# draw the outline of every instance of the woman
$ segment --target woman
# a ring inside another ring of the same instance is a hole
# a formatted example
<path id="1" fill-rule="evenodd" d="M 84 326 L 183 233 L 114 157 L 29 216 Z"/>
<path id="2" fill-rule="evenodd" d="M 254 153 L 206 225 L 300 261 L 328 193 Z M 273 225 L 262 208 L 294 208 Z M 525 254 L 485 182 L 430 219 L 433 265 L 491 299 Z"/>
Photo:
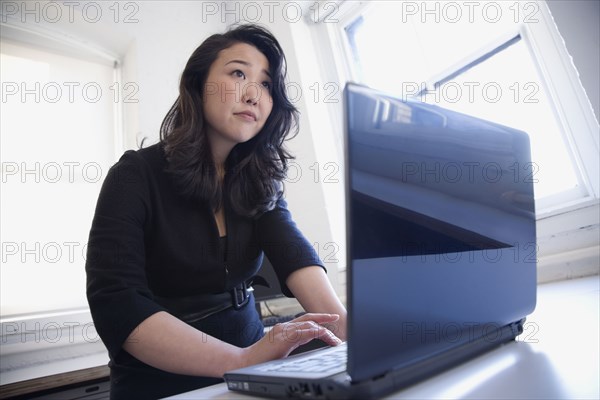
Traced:
<path id="1" fill-rule="evenodd" d="M 102 187 L 90 233 L 86 268 L 88 300 L 97 331 L 108 349 L 110 358 L 112 398 L 140 398 L 161 397 L 216 383 L 225 371 L 286 356 L 298 346 L 316 338 L 335 346 L 345 339 L 346 312 L 332 289 L 320 260 L 292 220 L 282 197 L 282 185 L 289 155 L 283 148 L 284 141 L 297 121 L 297 111 L 286 96 L 284 82 L 286 73 L 285 58 L 279 43 L 268 31 L 257 26 L 245 25 L 207 39 L 192 54 L 181 77 L 179 96 L 163 121 L 160 143 L 137 151 L 128 151 L 111 169 Z M 248 284 L 261 265 L 265 253 L 276 270 L 285 295 L 296 297 L 308 313 L 290 323 L 278 325 L 265 337 Z"/>

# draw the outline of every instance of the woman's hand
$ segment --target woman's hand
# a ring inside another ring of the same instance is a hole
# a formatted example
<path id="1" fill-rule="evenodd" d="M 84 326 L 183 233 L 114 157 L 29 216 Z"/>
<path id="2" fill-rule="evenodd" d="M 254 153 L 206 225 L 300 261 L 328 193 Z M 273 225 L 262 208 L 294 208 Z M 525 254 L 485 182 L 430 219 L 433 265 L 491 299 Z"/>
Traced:
<path id="1" fill-rule="evenodd" d="M 244 349 L 243 358 L 242 363 L 246 366 L 281 358 L 286 357 L 295 349 L 300 346 L 309 342 L 314 339 L 319 339 L 329 345 L 334 346 L 341 344 L 343 342 L 338 338 L 327 328 L 327 324 L 335 322 L 339 319 L 339 315 L 335 314 L 323 314 L 307 313 L 289 322 L 275 325 L 263 338 L 254 344 Z"/>

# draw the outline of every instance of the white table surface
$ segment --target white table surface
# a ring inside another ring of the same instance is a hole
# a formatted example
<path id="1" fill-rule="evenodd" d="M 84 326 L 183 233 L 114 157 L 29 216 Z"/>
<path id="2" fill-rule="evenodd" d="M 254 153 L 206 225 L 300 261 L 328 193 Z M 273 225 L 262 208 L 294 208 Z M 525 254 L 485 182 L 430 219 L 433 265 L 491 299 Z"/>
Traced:
<path id="1" fill-rule="evenodd" d="M 574 399 L 600 399 L 599 321 L 600 276 L 545 284 L 538 286 L 538 298 L 536 310 L 527 319 L 524 332 L 517 340 L 454 368 L 390 395 L 388 399 L 438 398 L 495 399 L 522 399 L 526 398 L 551 399 L 563 398 Z M 169 399 L 252 399 L 253 397 L 229 391 L 224 383 L 174 396 Z"/>

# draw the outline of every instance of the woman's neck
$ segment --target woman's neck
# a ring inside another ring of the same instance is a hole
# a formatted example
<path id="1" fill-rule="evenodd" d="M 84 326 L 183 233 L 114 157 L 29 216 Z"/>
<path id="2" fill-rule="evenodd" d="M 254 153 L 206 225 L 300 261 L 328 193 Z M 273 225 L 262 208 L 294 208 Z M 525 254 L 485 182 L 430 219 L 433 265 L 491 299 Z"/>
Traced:
<path id="1" fill-rule="evenodd" d="M 207 133 L 208 140 L 210 144 L 211 151 L 214 163 L 218 171 L 220 167 L 224 172 L 224 167 L 226 160 L 228 157 L 235 144 L 220 137 L 210 130 L 208 130 Z"/>
<path id="2" fill-rule="evenodd" d="M 219 164 L 215 164 L 216 171 L 217 177 L 218 178 L 220 182 L 223 182 L 225 175 L 226 171 L 225 167 L 223 163 Z"/>

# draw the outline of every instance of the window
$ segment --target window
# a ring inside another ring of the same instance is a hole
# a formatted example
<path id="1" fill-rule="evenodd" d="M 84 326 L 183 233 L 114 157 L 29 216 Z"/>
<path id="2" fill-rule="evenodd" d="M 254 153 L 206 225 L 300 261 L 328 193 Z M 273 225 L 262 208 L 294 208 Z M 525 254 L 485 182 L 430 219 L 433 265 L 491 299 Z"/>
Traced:
<path id="1" fill-rule="evenodd" d="M 591 115 L 582 115 L 582 109 L 567 102 L 560 87 L 576 86 L 565 71 L 556 71 L 557 66 L 550 63 L 544 53 L 557 53 L 557 44 L 545 36 L 552 22 L 543 3 L 534 1 L 524 2 L 420 2 L 405 1 L 401 2 L 372 2 L 348 17 L 343 29 L 353 79 L 394 94 L 419 100 L 523 130 L 530 135 L 536 182 L 535 192 L 538 217 L 598 198 L 598 186 L 592 182 L 598 179 L 597 163 L 592 152 L 587 156 L 585 148 L 597 149 L 598 124 Z M 574 129 L 578 117 L 585 129 Z"/>
<path id="2" fill-rule="evenodd" d="M 120 93 L 115 83 L 115 60 L 108 57 L 102 62 L 94 62 L 78 56 L 3 38 L 0 55 L 2 92 L 1 113 L 1 186 L 2 251 L 0 289 L 2 319 L 25 317 L 59 311 L 88 309 L 85 291 L 85 256 L 87 239 L 99 190 L 108 169 L 114 162 L 120 143 L 118 139 L 120 133 L 117 115 Z"/>

